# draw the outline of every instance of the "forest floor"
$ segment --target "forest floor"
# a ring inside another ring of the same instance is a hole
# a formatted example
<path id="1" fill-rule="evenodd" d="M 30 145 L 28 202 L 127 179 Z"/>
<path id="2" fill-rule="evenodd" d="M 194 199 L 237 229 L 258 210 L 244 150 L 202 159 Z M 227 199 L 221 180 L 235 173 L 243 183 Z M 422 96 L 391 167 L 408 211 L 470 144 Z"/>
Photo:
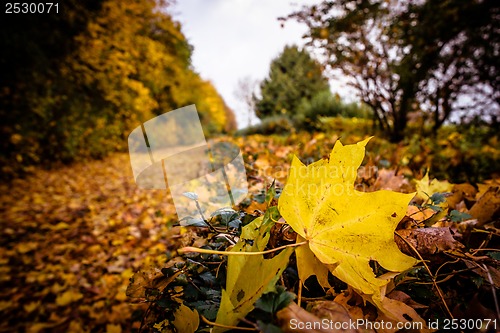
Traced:
<path id="1" fill-rule="evenodd" d="M 133 304 L 126 294 L 129 279 L 138 271 L 152 267 L 163 267 L 167 259 L 165 254 L 174 247 L 170 239 L 182 237 L 179 227 L 171 227 L 175 219 L 175 209 L 166 191 L 141 189 L 134 183 L 128 154 L 118 153 L 99 161 L 83 162 L 53 170 L 38 170 L 26 177 L 1 185 L 0 204 L 0 309 L 1 315 L 0 332 L 108 332 L 112 333 L 138 331 L 146 303 Z M 281 186 L 286 180 L 292 154 L 297 154 L 303 161 L 311 162 L 325 156 L 331 149 L 337 137 L 311 136 L 299 140 L 283 137 L 267 138 L 255 135 L 251 140 L 235 139 L 243 151 L 250 183 L 251 198 L 245 209 L 249 214 L 262 208 L 254 198 L 276 178 Z M 374 156 L 365 158 L 365 166 L 358 175 L 358 182 L 366 185 L 368 191 L 387 189 L 404 192 L 414 191 L 415 186 L 412 180 L 423 178 L 423 170 L 412 170 L 391 165 L 385 170 Z M 491 188 L 497 188 L 490 201 L 495 205 L 483 207 L 489 214 L 481 225 L 489 224 L 489 229 L 483 229 L 488 235 L 488 242 L 497 248 L 500 231 L 497 227 L 498 217 L 498 181 L 488 179 L 481 186 L 457 187 L 461 195 L 454 205 L 457 212 L 467 212 Z M 485 284 L 485 275 L 469 273 L 466 279 L 476 282 L 476 287 Z M 481 259 L 492 268 L 499 265 L 498 256 L 487 257 L 481 251 Z M 495 317 L 491 309 L 485 308 L 483 315 Z M 475 240 L 474 247 L 486 246 Z M 470 293 L 476 297 L 482 293 L 478 291 Z M 427 217 L 423 212 L 422 221 Z M 354 137 L 351 143 L 359 139 Z"/>
<path id="2" fill-rule="evenodd" d="M 0 309 L 2 316 L 0 331 L 37 332 L 47 330 L 51 331 L 94 332 L 121 332 L 121 326 L 130 328 L 133 318 L 134 306 L 129 305 L 125 292 L 130 278 L 139 268 L 149 265 L 163 265 L 169 237 L 167 217 L 175 213 L 173 206 L 168 202 L 164 191 L 141 190 L 134 184 L 128 154 L 116 154 L 103 160 L 77 164 L 52 171 L 39 170 L 25 179 L 18 179 L 7 185 L 2 185 L 1 212 L 1 280 Z"/>

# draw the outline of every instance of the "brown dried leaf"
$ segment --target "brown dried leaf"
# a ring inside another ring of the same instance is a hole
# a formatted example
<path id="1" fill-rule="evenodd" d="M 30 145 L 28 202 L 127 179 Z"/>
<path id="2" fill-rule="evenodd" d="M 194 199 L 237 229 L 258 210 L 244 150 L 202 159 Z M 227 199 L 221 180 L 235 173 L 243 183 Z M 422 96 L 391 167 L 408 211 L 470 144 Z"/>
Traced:
<path id="1" fill-rule="evenodd" d="M 390 190 L 402 192 L 411 192 L 412 188 L 408 180 L 401 174 L 396 174 L 396 170 L 381 169 L 378 173 L 378 176 L 373 186 L 373 190 Z"/>
<path id="2" fill-rule="evenodd" d="M 480 276 L 486 281 L 489 283 L 493 282 L 493 284 L 496 288 L 500 288 L 500 271 L 492 266 L 484 265 L 484 267 L 479 265 L 473 261 L 465 260 L 465 263 L 467 267 L 473 269 L 471 270 Z"/>
<path id="3" fill-rule="evenodd" d="M 155 289 L 161 291 L 171 282 L 182 272 L 180 270 L 169 277 L 165 276 L 158 268 L 154 267 L 147 270 L 142 270 L 134 274 L 130 280 L 131 282 L 128 286 L 126 290 L 126 296 L 133 298 L 143 298 L 147 296 L 147 291 Z"/>
<path id="4" fill-rule="evenodd" d="M 352 321 L 352 319 L 344 308 L 339 303 L 323 301 L 316 303 L 313 307 L 314 310 L 320 317 L 313 314 L 300 307 L 295 303 L 293 302 L 287 307 L 281 310 L 276 314 L 282 330 L 285 333 L 305 333 L 314 332 L 335 333 L 339 332 L 348 333 L 358 333 L 358 330 L 348 329 L 336 329 L 323 324 L 322 318 L 326 318 L 334 322 L 347 322 Z"/>
<path id="5" fill-rule="evenodd" d="M 500 213 L 500 187 L 490 187 L 478 200 L 470 210 L 468 213 L 478 220 L 478 226 L 481 226 L 492 220 L 496 214 Z"/>
<path id="6" fill-rule="evenodd" d="M 348 289 L 339 294 L 335 297 L 334 301 L 344 307 L 352 318 L 356 320 L 359 319 L 363 319 L 364 315 L 363 311 L 361 307 L 364 303 L 364 301 L 361 296 L 360 296 L 353 291 L 349 286 Z"/>
<path id="7" fill-rule="evenodd" d="M 477 192 L 473 185 L 466 183 L 461 184 L 455 184 L 452 190 L 452 195 L 446 198 L 448 205 L 453 209 L 457 209 L 456 205 L 465 200 L 470 201 L 474 201 L 475 196 Z"/>
<path id="8" fill-rule="evenodd" d="M 400 301 L 401 302 L 415 309 L 424 309 L 429 307 L 416 302 L 415 302 L 409 295 L 401 291 L 397 290 L 394 290 L 389 293 L 386 296 L 394 300 Z"/>
<path id="9" fill-rule="evenodd" d="M 446 227 L 431 227 L 433 228 L 411 229 L 398 230 L 398 234 L 404 238 L 409 243 L 424 257 L 436 254 L 440 252 L 451 250 L 460 250 L 465 246 L 453 238 L 450 228 Z M 395 239 L 398 246 L 402 252 L 411 255 L 415 255 L 414 251 L 407 245 L 405 241 L 396 236 Z"/>

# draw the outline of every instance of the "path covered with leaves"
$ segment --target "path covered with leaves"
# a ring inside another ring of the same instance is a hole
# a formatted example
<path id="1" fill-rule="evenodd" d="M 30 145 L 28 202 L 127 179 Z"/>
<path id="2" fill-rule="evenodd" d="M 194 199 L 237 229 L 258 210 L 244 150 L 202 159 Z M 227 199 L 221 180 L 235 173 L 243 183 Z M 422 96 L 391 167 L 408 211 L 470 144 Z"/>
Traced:
<path id="1" fill-rule="evenodd" d="M 38 332 L 44 329 L 55 331 L 97 331 L 120 332 L 121 326 L 130 328 L 134 307 L 127 303 L 125 292 L 130 277 L 141 267 L 152 264 L 159 265 L 163 264 L 169 236 L 166 225 L 167 217 L 174 212 L 164 192 L 140 190 L 134 183 L 127 154 L 118 154 L 103 160 L 79 164 L 52 171 L 39 170 L 27 178 L 16 180 L 8 185 L 1 185 L 1 234 L 0 238 L 1 282 L 0 309 L 2 316 L 0 331 L 19 331 Z"/>

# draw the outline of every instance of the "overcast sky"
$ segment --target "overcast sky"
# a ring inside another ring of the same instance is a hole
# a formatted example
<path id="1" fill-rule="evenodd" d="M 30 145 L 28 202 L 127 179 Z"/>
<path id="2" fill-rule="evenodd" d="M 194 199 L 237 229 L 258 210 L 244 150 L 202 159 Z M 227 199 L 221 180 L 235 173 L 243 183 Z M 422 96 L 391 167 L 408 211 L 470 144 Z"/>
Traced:
<path id="1" fill-rule="evenodd" d="M 304 42 L 301 37 L 307 30 L 305 25 L 292 21 L 287 21 L 283 29 L 277 18 L 289 14 L 294 11 L 300 9 L 302 5 L 318 3 L 319 0 L 179 0 L 173 9 L 175 19 L 181 22 L 183 32 L 194 47 L 194 51 L 192 59 L 195 70 L 200 73 L 203 78 L 211 81 L 222 96 L 230 108 L 234 110 L 240 128 L 248 125 L 248 117 L 244 105 L 235 96 L 235 91 L 239 80 L 247 76 L 260 81 L 268 74 L 270 62 L 278 55 L 287 44 L 295 44 L 302 46 Z"/>

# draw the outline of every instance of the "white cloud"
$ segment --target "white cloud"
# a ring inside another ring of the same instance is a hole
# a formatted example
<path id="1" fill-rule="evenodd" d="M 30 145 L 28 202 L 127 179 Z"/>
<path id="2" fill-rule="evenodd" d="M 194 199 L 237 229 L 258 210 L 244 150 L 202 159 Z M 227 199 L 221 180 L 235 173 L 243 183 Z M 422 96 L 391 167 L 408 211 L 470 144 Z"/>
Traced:
<path id="1" fill-rule="evenodd" d="M 300 8 L 305 4 L 315 4 L 317 0 L 301 0 L 291 4 L 289 0 L 179 0 L 173 9 L 176 14 L 174 18 L 181 22 L 183 32 L 194 47 L 193 64 L 196 71 L 200 73 L 203 78 L 211 81 L 229 106 L 234 110 L 240 127 L 246 126 L 248 117 L 245 113 L 244 105 L 239 102 L 233 94 L 239 79 L 249 76 L 260 81 L 267 75 L 270 63 L 282 50 L 286 44 L 303 45 L 302 35 L 307 31 L 306 26 L 293 21 L 288 21 L 283 29 L 277 18 L 281 16 L 285 16 Z"/>

